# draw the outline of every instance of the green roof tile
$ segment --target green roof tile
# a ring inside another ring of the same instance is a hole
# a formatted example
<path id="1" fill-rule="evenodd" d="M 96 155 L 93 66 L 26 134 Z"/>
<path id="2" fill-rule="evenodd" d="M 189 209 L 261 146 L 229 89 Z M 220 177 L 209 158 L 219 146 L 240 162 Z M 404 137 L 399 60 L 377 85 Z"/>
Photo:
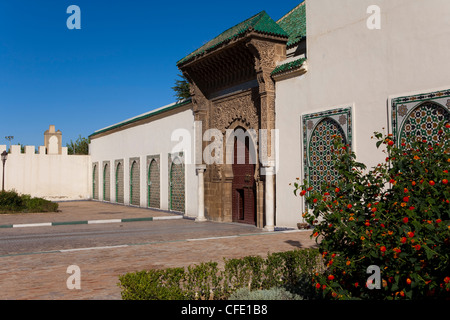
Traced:
<path id="1" fill-rule="evenodd" d="M 287 45 L 288 48 L 293 46 L 299 43 L 306 35 L 306 11 L 305 0 L 283 17 L 277 22 L 281 28 L 287 32 L 289 39 Z"/>
<path id="2" fill-rule="evenodd" d="M 238 38 L 253 30 L 260 33 L 284 37 L 288 38 L 288 34 L 273 20 L 270 17 L 264 10 L 250 18 L 227 30 L 201 47 L 176 63 L 178 66 L 198 56 L 214 50 L 221 45 Z"/>
<path id="3" fill-rule="evenodd" d="M 154 110 L 128 120 L 123 121 L 119 123 L 100 130 L 95 131 L 93 134 L 89 135 L 89 138 L 92 138 L 97 135 L 116 129 L 135 123 L 139 121 L 144 120 L 156 115 L 172 110 L 179 108 L 188 104 L 192 102 L 190 98 L 183 101 L 178 102 L 161 108 Z"/>
<path id="4" fill-rule="evenodd" d="M 305 58 L 301 58 L 303 59 L 298 59 L 294 61 L 277 66 L 272 72 L 271 74 L 272 76 L 275 75 L 285 72 L 293 70 L 298 68 L 301 67 L 306 60 Z"/>

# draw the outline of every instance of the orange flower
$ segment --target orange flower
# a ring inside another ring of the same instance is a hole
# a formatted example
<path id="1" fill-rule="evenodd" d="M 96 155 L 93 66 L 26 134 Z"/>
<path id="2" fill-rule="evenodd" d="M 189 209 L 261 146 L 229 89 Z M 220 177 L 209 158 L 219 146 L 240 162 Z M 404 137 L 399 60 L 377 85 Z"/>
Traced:
<path id="1" fill-rule="evenodd" d="M 407 239 L 405 238 L 407 237 L 403 237 L 399 240 L 404 244 L 405 243 Z"/>
<path id="2" fill-rule="evenodd" d="M 412 282 L 413 281 L 409 278 L 408 279 L 407 277 L 406 282 L 409 286 Z"/>
<path id="3" fill-rule="evenodd" d="M 346 264 L 348 267 L 351 263 L 351 261 L 349 260 L 347 260 Z"/>
<path id="4" fill-rule="evenodd" d="M 328 280 L 332 281 L 332 279 L 333 281 L 335 277 L 333 275 L 329 275 L 328 278 Z"/>
<path id="5" fill-rule="evenodd" d="M 414 160 L 418 160 L 421 158 L 419 156 L 415 155 L 414 158 Z"/>
<path id="6" fill-rule="evenodd" d="M 411 232 L 411 231 L 407 233 L 408 237 L 410 237 L 410 238 L 414 237 L 414 232 Z"/>

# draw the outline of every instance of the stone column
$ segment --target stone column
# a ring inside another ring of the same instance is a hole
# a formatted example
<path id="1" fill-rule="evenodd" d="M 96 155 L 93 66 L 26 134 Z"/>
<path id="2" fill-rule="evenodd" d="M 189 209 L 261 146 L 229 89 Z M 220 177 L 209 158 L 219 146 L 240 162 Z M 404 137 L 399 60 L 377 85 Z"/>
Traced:
<path id="1" fill-rule="evenodd" d="M 274 197 L 274 166 L 269 166 L 262 167 L 262 174 L 265 175 L 265 206 L 266 220 L 266 224 L 264 228 L 266 231 L 273 232 L 275 228 L 274 225 L 275 215 L 275 211 L 274 204 L 275 206 Z"/>
<path id="2" fill-rule="evenodd" d="M 197 165 L 196 168 L 197 173 L 198 177 L 198 215 L 195 221 L 198 222 L 204 222 L 208 220 L 205 217 L 205 212 L 204 191 L 204 173 L 206 169 L 206 165 Z"/>

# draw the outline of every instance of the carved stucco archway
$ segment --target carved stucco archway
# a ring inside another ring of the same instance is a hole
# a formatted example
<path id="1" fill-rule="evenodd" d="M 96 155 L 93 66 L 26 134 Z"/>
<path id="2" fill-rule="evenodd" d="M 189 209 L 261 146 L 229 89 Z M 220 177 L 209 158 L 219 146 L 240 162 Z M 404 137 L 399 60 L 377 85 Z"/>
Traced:
<path id="1" fill-rule="evenodd" d="M 275 128 L 275 85 L 271 75 L 278 61 L 286 59 L 285 39 L 272 36 L 257 34 L 252 31 L 244 37 L 229 42 L 223 47 L 215 51 L 192 59 L 179 65 L 180 69 L 188 80 L 190 84 L 194 115 L 195 121 L 202 121 L 202 137 L 207 129 L 218 129 L 223 133 L 225 145 L 226 131 L 241 127 L 247 130 L 254 129 L 258 136 L 260 129 L 266 129 L 268 133 L 268 144 L 266 152 L 271 151 L 271 130 Z M 232 189 L 233 173 L 231 164 L 227 164 L 224 157 L 224 164 L 217 164 L 207 165 L 204 176 L 205 214 L 208 219 L 219 221 L 232 221 Z M 256 208 L 256 227 L 264 228 L 264 213 L 265 177 L 260 174 L 261 165 L 258 158 L 255 168 L 256 194 L 257 201 Z M 202 152 L 207 147 L 208 142 L 202 141 Z M 257 151 L 260 151 L 257 143 Z"/>

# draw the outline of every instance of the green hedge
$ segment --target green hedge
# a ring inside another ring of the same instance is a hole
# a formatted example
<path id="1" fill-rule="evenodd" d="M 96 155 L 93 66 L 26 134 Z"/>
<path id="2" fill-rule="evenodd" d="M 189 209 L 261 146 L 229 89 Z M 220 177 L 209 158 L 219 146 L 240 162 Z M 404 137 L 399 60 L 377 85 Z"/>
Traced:
<path id="1" fill-rule="evenodd" d="M 209 262 L 183 268 L 171 268 L 128 273 L 119 277 L 119 285 L 122 290 L 121 294 L 123 300 L 205 300 L 212 299 L 217 300 L 228 299 L 232 293 L 241 288 L 247 288 L 251 290 L 267 290 L 277 287 L 286 289 L 306 297 L 310 295 L 309 289 L 312 277 L 315 272 L 321 272 L 322 268 L 320 256 L 317 249 L 305 249 L 269 254 L 266 259 L 258 256 L 250 256 L 239 259 L 224 259 L 224 267 L 220 269 L 217 262 Z"/>
<path id="2" fill-rule="evenodd" d="M 47 212 L 56 212 L 58 209 L 58 204 L 41 198 L 33 198 L 29 195 L 20 195 L 14 191 L 0 191 L 0 213 L 13 213 L 26 212 L 30 213 Z"/>

